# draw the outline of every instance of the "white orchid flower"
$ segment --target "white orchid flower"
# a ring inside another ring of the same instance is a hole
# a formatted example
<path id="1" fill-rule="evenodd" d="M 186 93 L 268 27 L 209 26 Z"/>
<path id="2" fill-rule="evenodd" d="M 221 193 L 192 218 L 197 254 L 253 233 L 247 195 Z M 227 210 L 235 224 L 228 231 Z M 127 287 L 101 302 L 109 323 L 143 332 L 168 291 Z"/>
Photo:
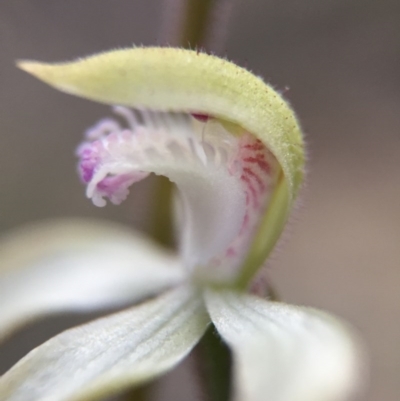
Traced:
<path id="1" fill-rule="evenodd" d="M 211 321 L 232 351 L 234 364 L 233 399 L 237 401 L 338 401 L 347 399 L 357 388 L 360 370 L 359 345 L 351 330 L 341 321 L 319 310 L 269 301 L 253 294 L 248 289 L 281 233 L 301 184 L 304 166 L 304 150 L 302 136 L 294 114 L 280 95 L 251 73 L 223 59 L 193 51 L 168 48 L 135 48 L 104 53 L 70 63 L 49 65 L 33 62 L 20 62 L 21 68 L 62 91 L 97 101 L 115 105 L 121 121 L 105 119 L 87 132 L 85 141 L 78 149 L 80 174 L 87 187 L 87 195 L 95 205 L 103 206 L 107 198 L 117 205 L 127 197 L 129 186 L 152 173 L 166 176 L 177 185 L 176 216 L 180 250 L 173 255 L 137 235 L 112 225 L 80 222 L 42 224 L 5 239 L 0 250 L 2 268 L 0 272 L 0 334 L 4 336 L 26 322 L 46 314 L 70 310 L 90 310 L 136 302 L 145 298 L 152 298 L 128 309 L 63 332 L 32 351 L 0 378 L 0 401 L 71 401 L 97 399 L 147 381 L 171 369 L 185 357 L 200 339 Z"/>

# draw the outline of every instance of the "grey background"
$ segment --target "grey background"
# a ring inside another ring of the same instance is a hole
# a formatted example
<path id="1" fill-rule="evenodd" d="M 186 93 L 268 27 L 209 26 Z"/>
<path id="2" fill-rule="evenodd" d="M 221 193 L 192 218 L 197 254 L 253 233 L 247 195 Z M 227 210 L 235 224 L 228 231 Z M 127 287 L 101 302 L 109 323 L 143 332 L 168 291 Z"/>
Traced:
<path id="1" fill-rule="evenodd" d="M 285 301 L 323 308 L 344 317 L 358 329 L 370 350 L 371 370 L 370 387 L 361 399 L 397 401 L 400 395 L 400 245 L 400 73 L 400 2 L 395 0 L 237 0 L 225 51 L 229 58 L 249 68 L 283 91 L 296 109 L 306 133 L 309 150 L 309 173 L 301 204 L 289 227 L 290 234 L 273 258 L 270 274 Z M 124 0 L 5 0 L 0 3 L 0 230 L 4 231 L 34 220 L 59 216 L 93 216 L 114 219 L 146 229 L 146 214 L 150 208 L 151 180 L 136 185 L 129 200 L 120 207 L 94 208 L 84 196 L 84 191 L 75 173 L 73 150 L 80 140 L 83 130 L 109 111 L 106 107 L 58 93 L 14 68 L 14 59 L 31 58 L 47 61 L 65 60 L 107 49 L 138 44 L 150 45 L 164 42 L 159 36 L 163 2 L 155 0 L 130 1 Z M 25 331 L 0 350 L 0 367 L 4 370 L 31 347 L 72 322 L 66 319 L 52 319 L 47 324 Z M 181 385 L 186 368 L 171 375 L 162 392 L 165 399 L 192 398 L 192 387 Z"/>

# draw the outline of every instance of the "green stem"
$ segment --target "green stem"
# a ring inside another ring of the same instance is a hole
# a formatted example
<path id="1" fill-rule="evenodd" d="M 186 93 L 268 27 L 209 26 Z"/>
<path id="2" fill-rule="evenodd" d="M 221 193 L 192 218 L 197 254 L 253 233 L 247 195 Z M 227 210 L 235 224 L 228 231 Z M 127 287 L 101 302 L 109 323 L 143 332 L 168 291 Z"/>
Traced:
<path id="1" fill-rule="evenodd" d="M 144 384 L 137 388 L 136 388 L 129 390 L 123 398 L 126 401 L 147 401 L 149 398 L 150 388 L 151 384 Z"/>
<path id="2" fill-rule="evenodd" d="M 199 48 L 205 45 L 207 27 L 214 7 L 218 0 L 187 0 L 185 7 L 183 7 L 185 15 L 183 17 L 182 29 L 179 41 L 180 46 L 188 48 Z M 171 212 L 172 208 L 172 201 L 173 185 L 169 180 L 164 177 L 156 177 L 155 190 L 155 195 L 156 203 L 152 214 L 151 231 L 152 236 L 156 241 L 165 246 L 169 247 L 173 247 L 173 240 L 172 236 L 173 228 Z"/>
<path id="3" fill-rule="evenodd" d="M 200 378 L 205 385 L 210 401 L 227 401 L 230 399 L 231 385 L 231 354 L 227 345 L 223 343 L 214 326 L 215 325 L 211 325 L 206 332 L 196 349 L 197 354 L 194 355 L 199 359 L 200 371 Z"/>
<path id="4" fill-rule="evenodd" d="M 269 301 L 277 302 L 281 302 L 282 300 L 275 286 L 271 283 L 269 283 L 267 289 L 267 296 Z"/>
<path id="5" fill-rule="evenodd" d="M 173 238 L 172 234 L 173 230 L 172 213 L 171 214 L 172 206 L 172 201 L 173 185 L 166 177 L 158 176 L 155 179 L 154 197 L 155 201 L 154 207 L 151 216 L 151 234 L 154 240 L 163 245 L 170 248 L 173 246 Z"/>
<path id="6" fill-rule="evenodd" d="M 183 47 L 194 48 L 199 48 L 204 46 L 205 44 L 207 29 L 206 29 L 209 25 L 210 18 L 212 11 L 218 0 L 187 0 L 186 7 L 186 17 L 184 20 L 181 38 L 181 44 Z"/>
<path id="7" fill-rule="evenodd" d="M 207 331 L 200 343 L 198 348 L 201 352 L 199 358 L 205 367 L 206 376 L 203 380 L 208 390 L 208 396 L 211 401 L 229 401 L 231 382 L 231 356 L 229 350 L 216 333 L 214 326 L 207 330 Z M 182 29 L 178 45 L 187 48 L 195 49 L 198 48 L 205 48 L 207 44 L 207 29 L 210 25 L 215 6 L 222 0 L 187 0 L 186 7 L 183 7 L 185 14 L 182 19 Z M 172 199 L 173 185 L 169 180 L 163 177 L 156 177 L 155 190 L 155 197 L 156 201 L 152 216 L 152 230 L 153 238 L 161 244 L 170 248 L 173 244 L 172 234 L 173 230 L 171 212 L 172 208 Z M 128 401 L 134 401 L 135 392 L 132 392 L 132 396 Z M 146 397 L 136 399 L 141 401 Z"/>

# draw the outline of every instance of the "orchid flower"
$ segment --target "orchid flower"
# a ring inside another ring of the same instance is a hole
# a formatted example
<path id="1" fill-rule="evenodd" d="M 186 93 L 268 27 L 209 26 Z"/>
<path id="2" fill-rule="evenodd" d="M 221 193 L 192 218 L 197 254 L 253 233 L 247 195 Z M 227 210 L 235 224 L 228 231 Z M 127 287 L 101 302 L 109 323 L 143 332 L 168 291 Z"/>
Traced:
<path id="1" fill-rule="evenodd" d="M 153 173 L 167 177 L 178 187 L 174 210 L 179 244 L 177 253 L 166 251 L 139 235 L 111 224 L 74 222 L 40 224 L 4 239 L 0 251 L 3 267 L 0 271 L 0 335 L 5 336 L 26 322 L 47 314 L 69 310 L 93 310 L 143 302 L 111 315 L 63 332 L 32 351 L 0 378 L 0 400 L 71 401 L 97 399 L 150 380 L 173 368 L 190 352 L 211 322 L 233 353 L 233 399 L 237 401 L 338 401 L 347 399 L 357 387 L 360 374 L 360 352 L 357 338 L 346 324 L 322 311 L 267 300 L 252 291 L 264 283 L 257 276 L 284 228 L 302 182 L 304 167 L 304 147 L 300 129 L 292 110 L 279 94 L 252 73 L 225 60 L 196 51 L 168 48 L 134 48 L 107 52 L 69 63 L 49 64 L 27 61 L 20 62 L 19 67 L 61 91 L 114 106 L 119 119 L 104 119 L 87 131 L 84 142 L 78 147 L 79 171 L 89 197 L 96 206 L 104 206 L 107 199 L 116 205 L 125 200 L 132 184 Z"/>

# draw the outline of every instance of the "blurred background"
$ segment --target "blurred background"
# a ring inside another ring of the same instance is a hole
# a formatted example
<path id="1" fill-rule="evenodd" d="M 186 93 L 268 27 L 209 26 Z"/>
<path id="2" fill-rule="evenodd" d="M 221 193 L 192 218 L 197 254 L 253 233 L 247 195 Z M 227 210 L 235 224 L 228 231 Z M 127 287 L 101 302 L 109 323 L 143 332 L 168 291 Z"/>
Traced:
<path id="1" fill-rule="evenodd" d="M 323 308 L 348 320 L 360 333 L 370 351 L 371 369 L 370 387 L 361 399 L 368 401 L 397 401 L 400 396 L 400 35 L 400 1 L 393 0 L 237 0 L 232 14 L 225 46 L 219 50 L 230 59 L 260 75 L 286 96 L 297 112 L 306 134 L 309 147 L 309 170 L 306 188 L 285 240 L 270 265 L 270 274 L 282 298 L 288 302 Z M 165 5 L 162 0 L 59 0 L 5 0 L 0 3 L 0 179 L 0 233 L 36 220 L 69 216 L 89 216 L 116 220 L 145 230 L 153 188 L 151 179 L 133 186 L 129 200 L 119 207 L 96 208 L 86 199 L 75 170 L 74 149 L 81 140 L 83 131 L 98 119 L 111 113 L 107 107 L 58 93 L 15 68 L 14 61 L 19 58 L 30 58 L 45 61 L 60 61 L 114 48 L 136 45 L 164 44 L 162 16 Z M 0 349 L 1 373 L 34 346 L 78 320 L 70 318 L 53 319 L 24 331 Z M 192 387 L 180 388 L 186 370 L 181 367 L 160 383 L 165 399 L 195 399 Z"/>

